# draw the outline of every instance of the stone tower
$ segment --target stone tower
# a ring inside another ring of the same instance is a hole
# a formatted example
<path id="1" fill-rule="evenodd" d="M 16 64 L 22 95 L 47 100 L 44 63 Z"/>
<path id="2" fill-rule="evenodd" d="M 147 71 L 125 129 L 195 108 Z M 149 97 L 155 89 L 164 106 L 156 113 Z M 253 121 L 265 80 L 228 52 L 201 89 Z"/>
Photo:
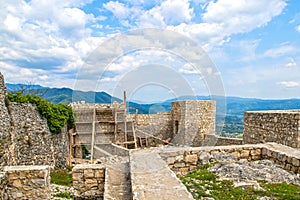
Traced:
<path id="1" fill-rule="evenodd" d="M 177 101 L 172 103 L 173 132 L 173 138 L 172 143 L 181 145 L 190 146 L 202 146 L 205 138 L 205 135 L 210 134 L 215 134 L 215 130 L 216 102 L 211 100 L 201 101 L 189 100 L 187 101 Z"/>

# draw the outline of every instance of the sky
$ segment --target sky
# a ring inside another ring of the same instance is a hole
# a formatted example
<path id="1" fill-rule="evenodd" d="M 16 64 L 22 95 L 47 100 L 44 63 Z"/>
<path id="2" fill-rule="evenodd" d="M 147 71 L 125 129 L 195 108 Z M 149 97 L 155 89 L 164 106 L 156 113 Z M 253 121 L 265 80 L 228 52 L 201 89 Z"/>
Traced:
<path id="1" fill-rule="evenodd" d="M 102 91 L 120 97 L 123 90 L 129 91 L 129 99 L 145 102 L 160 101 L 184 95 L 218 95 L 273 99 L 300 98 L 300 1 L 296 0 L 144 0 L 121 1 L 75 0 L 0 0 L 0 70 L 8 83 L 29 83 L 52 87 L 67 87 L 80 90 L 93 90 Z"/>

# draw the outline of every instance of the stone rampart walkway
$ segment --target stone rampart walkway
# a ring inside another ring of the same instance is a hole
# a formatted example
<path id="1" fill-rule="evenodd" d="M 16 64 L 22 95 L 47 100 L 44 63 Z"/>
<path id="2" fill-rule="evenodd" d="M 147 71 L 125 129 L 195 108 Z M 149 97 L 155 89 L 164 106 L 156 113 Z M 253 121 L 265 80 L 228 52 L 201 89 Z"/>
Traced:
<path id="1" fill-rule="evenodd" d="M 157 153 L 152 152 L 132 151 L 130 154 L 130 164 L 131 178 L 133 198 L 135 200 L 147 200 L 151 199 L 162 200 L 170 200 L 193 199 L 192 195 L 188 192 L 186 188 L 182 183 L 176 176 L 173 171 L 171 171 L 167 165 L 160 157 Z"/>

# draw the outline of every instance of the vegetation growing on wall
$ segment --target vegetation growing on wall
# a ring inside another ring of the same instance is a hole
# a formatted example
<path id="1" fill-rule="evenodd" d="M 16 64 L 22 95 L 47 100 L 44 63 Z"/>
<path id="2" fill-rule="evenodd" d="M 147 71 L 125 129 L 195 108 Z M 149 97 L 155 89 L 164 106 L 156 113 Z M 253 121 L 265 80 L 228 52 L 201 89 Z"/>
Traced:
<path id="1" fill-rule="evenodd" d="M 8 97 L 11 102 L 24 103 L 31 103 L 35 105 L 36 105 L 37 109 L 38 109 L 39 113 L 47 119 L 47 123 L 49 128 L 52 133 L 61 133 L 61 131 L 64 125 L 67 124 L 68 128 L 69 129 L 74 127 L 74 117 L 72 109 L 70 106 L 63 104 L 53 104 L 40 97 L 36 95 L 32 95 L 28 94 L 24 95 L 23 96 L 21 92 L 18 92 L 14 94 L 8 92 Z"/>

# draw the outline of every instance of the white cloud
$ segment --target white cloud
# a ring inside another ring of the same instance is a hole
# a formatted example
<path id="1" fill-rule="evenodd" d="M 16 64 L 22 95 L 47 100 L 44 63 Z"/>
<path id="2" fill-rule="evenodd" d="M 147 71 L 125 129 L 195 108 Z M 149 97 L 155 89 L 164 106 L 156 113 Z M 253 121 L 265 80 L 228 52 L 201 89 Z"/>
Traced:
<path id="1" fill-rule="evenodd" d="M 296 67 L 297 65 L 297 64 L 293 58 L 289 58 L 289 62 L 284 66 L 288 68 Z"/>
<path id="2" fill-rule="evenodd" d="M 300 32 L 300 26 L 299 24 L 296 28 L 297 31 Z"/>
<path id="3" fill-rule="evenodd" d="M 221 45 L 225 42 L 227 42 L 232 34 L 245 33 L 253 30 L 256 28 L 261 27 L 265 25 L 272 20 L 272 18 L 282 13 L 283 10 L 287 3 L 283 0 L 277 0 L 271 1 L 267 0 L 255 1 L 237 1 L 233 2 L 232 0 L 221 0 L 217 1 L 211 1 L 206 8 L 205 12 L 202 16 L 202 23 L 183 23 L 177 26 L 168 26 L 172 30 L 178 31 L 194 38 L 199 42 L 208 50 L 212 47 L 215 46 Z"/>
<path id="4" fill-rule="evenodd" d="M 127 5 L 118 1 L 110 1 L 102 6 L 114 14 L 114 16 L 117 17 L 122 25 L 134 27 L 158 27 L 162 28 L 168 25 L 177 25 L 184 22 L 189 23 L 193 16 L 193 8 L 190 8 L 190 0 L 175 1 L 177 0 L 167 0 L 165 1 L 160 1 L 151 8 L 147 10 L 142 7 L 143 2 L 133 3 L 134 6 Z"/>
<path id="5" fill-rule="evenodd" d="M 15 31 L 20 29 L 21 20 L 17 17 L 13 16 L 9 14 L 4 21 L 4 24 L 9 31 Z"/>
<path id="6" fill-rule="evenodd" d="M 43 0 L 33 0 L 29 1 L 16 0 L 12 1 L 5 1 L 0 3 L 1 12 L 0 13 L 0 28 L 1 32 L 0 37 L 0 54 L 0 71 L 5 74 L 6 79 L 10 82 L 19 83 L 24 83 L 28 81 L 38 84 L 55 87 L 73 87 L 77 71 L 84 63 L 84 58 L 102 42 L 104 38 L 91 36 L 91 28 L 88 27 L 96 24 L 104 17 L 94 17 L 94 15 L 85 13 L 81 6 L 91 2 L 91 0 L 86 0 L 82 1 L 76 0 L 55 0 L 51 1 Z M 97 27 L 101 29 L 101 25 Z"/>
<path id="7" fill-rule="evenodd" d="M 153 16 L 159 15 L 163 17 L 163 19 L 164 23 L 170 25 L 175 24 L 179 24 L 185 22 L 190 22 L 192 18 L 193 14 L 193 8 L 189 8 L 189 0 L 175 1 L 177 0 L 165 0 L 167 1 L 163 1 L 161 5 L 150 10 L 149 12 L 154 14 L 151 15 Z"/>
<path id="8" fill-rule="evenodd" d="M 126 18 L 131 14 L 132 10 L 130 10 L 130 8 L 124 4 L 117 1 L 116 2 L 112 1 L 109 2 L 103 5 L 103 7 L 112 12 L 114 16 L 116 16 L 118 18 L 122 19 Z"/>
<path id="9" fill-rule="evenodd" d="M 299 85 L 299 82 L 289 81 L 283 81 L 281 82 L 277 82 L 277 84 L 282 86 L 286 88 L 290 88 L 299 87 L 300 83 Z"/>
<path id="10" fill-rule="evenodd" d="M 264 56 L 269 57 L 275 58 L 278 57 L 283 56 L 288 54 L 293 53 L 297 50 L 296 49 L 295 47 L 291 45 L 285 45 L 287 44 L 283 45 L 279 47 L 267 50 L 264 54 Z"/>

